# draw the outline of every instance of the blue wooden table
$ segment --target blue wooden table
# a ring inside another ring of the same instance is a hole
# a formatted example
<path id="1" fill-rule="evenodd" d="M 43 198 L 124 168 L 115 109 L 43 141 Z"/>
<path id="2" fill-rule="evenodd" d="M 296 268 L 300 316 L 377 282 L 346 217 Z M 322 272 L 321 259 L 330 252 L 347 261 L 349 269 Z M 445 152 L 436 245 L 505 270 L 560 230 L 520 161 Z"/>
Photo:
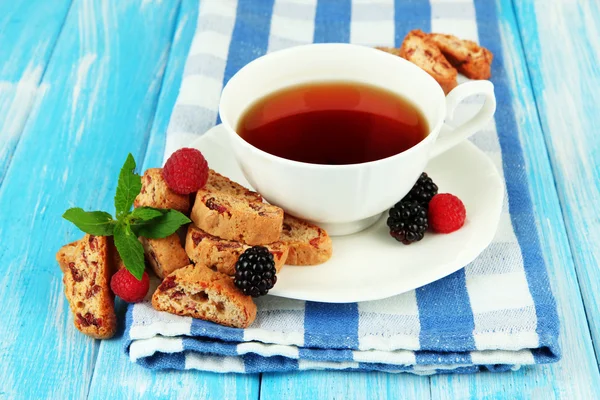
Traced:
<path id="1" fill-rule="evenodd" d="M 79 236 L 76 229 L 60 220 L 61 213 L 73 205 L 95 210 L 112 203 L 116 174 L 128 151 L 143 162 L 143 169 L 161 164 L 165 133 L 198 17 L 198 0 L 86 1 L 82 0 L 0 1 L 0 271 L 0 299 L 4 302 L 0 314 L 0 399 L 77 398 L 110 399 L 130 398 L 265 399 L 370 398 L 453 399 L 474 398 L 497 399 L 537 398 L 598 399 L 600 347 L 600 187 L 600 5 L 597 1 L 539 0 L 495 0 L 514 101 L 539 231 L 561 322 L 562 360 L 558 363 L 499 374 L 447 375 L 425 377 L 371 373 L 313 372 L 289 374 L 227 375 L 193 372 L 151 372 L 131 363 L 122 351 L 120 340 L 95 341 L 74 330 L 54 254 L 61 245 Z M 118 302 L 118 313 L 122 316 L 125 306 Z"/>

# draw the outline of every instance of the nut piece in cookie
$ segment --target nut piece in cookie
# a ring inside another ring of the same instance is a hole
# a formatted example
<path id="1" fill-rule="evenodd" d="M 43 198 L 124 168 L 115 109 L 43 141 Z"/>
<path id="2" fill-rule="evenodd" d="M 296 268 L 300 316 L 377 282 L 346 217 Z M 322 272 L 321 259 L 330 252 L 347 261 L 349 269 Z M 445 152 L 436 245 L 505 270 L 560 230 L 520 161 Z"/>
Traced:
<path id="1" fill-rule="evenodd" d="M 191 260 L 195 263 L 205 265 L 214 270 L 232 276 L 235 274 L 235 265 L 239 257 L 249 246 L 239 242 L 222 239 L 204 232 L 193 224 L 189 224 L 186 240 L 185 249 Z M 278 273 L 283 266 L 287 258 L 288 252 L 287 246 L 281 242 L 275 242 L 264 246 L 273 254 L 276 269 Z"/>
<path id="2" fill-rule="evenodd" d="M 206 186 L 197 192 L 195 201 L 189 218 L 201 229 L 210 234 L 224 239 L 238 241 L 251 245 L 262 245 L 272 243 L 279 240 L 283 218 L 283 210 L 278 207 L 262 202 L 262 197 L 257 193 L 251 191 L 211 170 Z"/>
<path id="3" fill-rule="evenodd" d="M 474 79 L 489 79 L 491 75 L 491 67 L 493 56 L 491 52 L 485 48 L 472 41 L 466 40 L 462 40 L 453 35 L 449 35 L 432 33 L 427 36 L 437 45 L 448 61 L 462 73 L 469 78 Z"/>
<path id="4" fill-rule="evenodd" d="M 282 233 L 280 240 L 288 246 L 288 255 L 286 264 L 291 265 L 315 265 L 324 263 L 332 256 L 332 243 L 330 238 L 325 230 L 315 225 L 289 215 L 285 214 Z"/>
<path id="5" fill-rule="evenodd" d="M 457 84 L 457 71 L 448 61 L 434 42 L 425 33 L 420 30 L 411 30 L 405 38 L 400 49 L 400 56 L 415 64 L 432 76 L 440 85 L 446 94 L 452 90 Z"/>
<path id="6" fill-rule="evenodd" d="M 222 325 L 239 328 L 246 328 L 255 320 L 257 308 L 251 297 L 244 295 L 235 287 L 232 279 L 227 275 L 216 272 L 202 265 L 190 265 L 176 271 L 165 278 L 152 297 L 152 305 L 157 310 L 214 322 Z"/>
<path id="7" fill-rule="evenodd" d="M 140 192 L 134 202 L 134 207 L 141 207 L 143 206 L 164 209 L 174 209 L 185 214 L 189 213 L 190 203 L 189 196 L 175 193 L 168 187 L 163 177 L 161 168 L 153 168 L 146 170 L 142 178 L 142 187 Z"/>
<path id="8" fill-rule="evenodd" d="M 75 327 L 85 334 L 98 339 L 104 339 L 112 337 L 116 330 L 116 317 L 114 309 L 114 297 L 110 289 L 110 280 L 113 269 L 109 243 L 106 237 L 85 235 L 74 248 L 70 245 L 69 255 L 64 257 L 74 257 L 69 259 L 64 259 L 67 263 L 64 271 L 63 280 L 65 287 L 65 294 L 73 314 Z M 57 255 L 65 254 L 62 248 Z"/>
<path id="9" fill-rule="evenodd" d="M 141 236 L 140 240 L 144 248 L 145 255 L 148 262 L 151 266 L 158 277 L 162 279 L 174 271 L 190 264 L 190 260 L 181 244 L 179 234 L 175 233 L 165 238 L 157 239 L 148 239 Z"/>

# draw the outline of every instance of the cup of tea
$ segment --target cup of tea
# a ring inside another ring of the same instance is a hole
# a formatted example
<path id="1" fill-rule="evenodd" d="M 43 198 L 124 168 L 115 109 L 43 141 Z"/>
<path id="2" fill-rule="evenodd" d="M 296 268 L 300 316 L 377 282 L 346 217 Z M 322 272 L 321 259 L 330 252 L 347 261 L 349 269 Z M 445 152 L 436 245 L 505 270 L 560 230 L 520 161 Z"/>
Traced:
<path id="1" fill-rule="evenodd" d="M 381 215 L 407 194 L 423 171 L 429 159 L 449 149 L 485 126 L 493 116 L 496 106 L 492 82 L 474 81 L 460 84 L 446 96 L 437 82 L 419 67 L 399 57 L 371 48 L 347 44 L 311 44 L 291 48 L 268 54 L 249 63 L 230 79 L 222 93 L 219 112 L 237 161 L 248 181 L 267 201 L 280 207 L 290 214 L 316 223 L 333 235 L 346 235 L 365 229 L 378 220 Z M 451 128 L 444 124 L 464 98 L 479 94 L 485 96 L 485 102 L 477 114 L 458 127 Z"/>

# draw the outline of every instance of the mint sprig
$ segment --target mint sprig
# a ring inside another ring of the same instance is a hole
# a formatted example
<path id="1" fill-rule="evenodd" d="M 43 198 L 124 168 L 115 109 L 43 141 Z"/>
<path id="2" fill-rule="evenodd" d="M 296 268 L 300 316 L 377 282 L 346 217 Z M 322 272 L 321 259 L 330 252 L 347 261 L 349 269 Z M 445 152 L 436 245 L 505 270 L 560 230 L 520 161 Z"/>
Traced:
<path id="1" fill-rule="evenodd" d="M 130 152 L 120 172 L 114 201 L 117 219 L 122 220 L 129 212 L 137 195 L 139 194 L 142 186 L 140 175 L 135 173 L 136 163 Z"/>
<path id="2" fill-rule="evenodd" d="M 153 239 L 164 238 L 176 232 L 179 227 L 192 221 L 183 214 L 173 209 L 158 209 L 150 207 L 141 207 L 131 210 L 134 201 L 142 188 L 141 176 L 135 173 L 136 164 L 133 156 L 129 154 L 120 172 L 114 201 L 116 214 L 116 218 L 103 211 L 85 211 L 80 208 L 70 208 L 62 216 L 86 233 L 97 236 L 113 236 L 116 248 L 128 271 L 141 281 L 145 267 L 143 246 L 137 238 L 141 236 Z"/>

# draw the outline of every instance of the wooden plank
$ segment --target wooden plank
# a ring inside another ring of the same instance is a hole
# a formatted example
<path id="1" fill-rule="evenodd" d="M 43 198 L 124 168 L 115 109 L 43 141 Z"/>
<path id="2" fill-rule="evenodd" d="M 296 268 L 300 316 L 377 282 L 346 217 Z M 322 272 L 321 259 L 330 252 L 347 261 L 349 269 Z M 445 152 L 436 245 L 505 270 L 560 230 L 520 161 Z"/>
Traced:
<path id="1" fill-rule="evenodd" d="M 52 2 L 37 2 L 26 0 L 0 2 L 0 61 L 0 128 L 0 186 L 37 95 L 43 93 L 43 88 L 38 87 L 67 14 L 71 0 L 60 0 Z"/>
<path id="2" fill-rule="evenodd" d="M 66 208 L 75 205 L 90 209 L 113 210 L 113 198 L 119 169 L 129 151 L 140 160 L 146 147 L 176 17 L 177 5 L 171 2 L 131 1 L 92 2 L 76 1 L 71 8 L 41 84 L 45 87 L 45 96 L 37 98 L 34 108 L 40 111 L 28 121 L 0 191 L 0 244 L 0 264 L 3 268 L 0 289 L 5 308 L 0 326 L 0 378 L 2 395 L 7 398 L 83 398 L 87 394 L 95 363 L 99 343 L 77 332 L 63 294 L 62 278 L 53 256 L 61 245 L 81 236 L 81 232 L 60 217 Z"/>
<path id="3" fill-rule="evenodd" d="M 559 316 L 561 322 L 560 341 L 563 351 L 563 359 L 555 364 L 525 368 L 517 372 L 500 374 L 450 375 L 431 377 L 431 397 L 442 399 L 480 399 L 553 398 L 588 399 L 597 397 L 596 388 L 600 381 L 576 275 L 556 192 L 542 132 L 539 122 L 518 29 L 510 0 L 496 0 L 500 19 L 500 29 L 504 51 L 503 55 L 513 96 L 513 107 L 517 114 L 518 128 L 525 155 L 526 164 L 542 248 L 549 272 L 552 287 L 557 301 Z"/>
<path id="4" fill-rule="evenodd" d="M 598 137 L 600 93 L 598 89 L 600 85 L 600 5 L 597 1 L 577 2 L 558 0 L 553 2 L 539 1 L 514 2 L 524 47 L 527 49 L 526 55 L 542 126 L 550 156 L 580 286 L 593 339 L 596 344 L 596 356 L 600 359 L 600 251 L 600 224 L 598 218 L 598 206 L 600 202 L 600 141 Z"/>
<path id="5" fill-rule="evenodd" d="M 271 374 L 263 374 L 263 379 L 261 383 L 261 400 L 298 399 L 312 400 L 317 399 L 342 399 L 346 400 L 357 399 L 430 399 L 429 384 L 429 378 L 406 374 L 389 374 L 372 372 L 368 373 L 361 372 L 325 371 L 306 371 L 301 373 Z"/>
<path id="6" fill-rule="evenodd" d="M 125 354 L 120 340 L 110 340 L 101 343 L 88 398 L 92 399 L 153 398 L 197 398 L 258 399 L 259 375 L 218 374 L 195 371 L 152 371 L 133 364 Z M 198 13 L 198 0 L 182 0 L 180 8 L 178 22 L 174 30 L 170 54 L 161 87 L 156 111 L 150 135 L 149 144 L 143 164 L 143 169 L 161 165 L 163 156 L 166 132 L 171 112 L 177 96 L 187 55 L 195 30 Z M 118 302 L 119 314 L 124 315 L 125 304 Z"/>

